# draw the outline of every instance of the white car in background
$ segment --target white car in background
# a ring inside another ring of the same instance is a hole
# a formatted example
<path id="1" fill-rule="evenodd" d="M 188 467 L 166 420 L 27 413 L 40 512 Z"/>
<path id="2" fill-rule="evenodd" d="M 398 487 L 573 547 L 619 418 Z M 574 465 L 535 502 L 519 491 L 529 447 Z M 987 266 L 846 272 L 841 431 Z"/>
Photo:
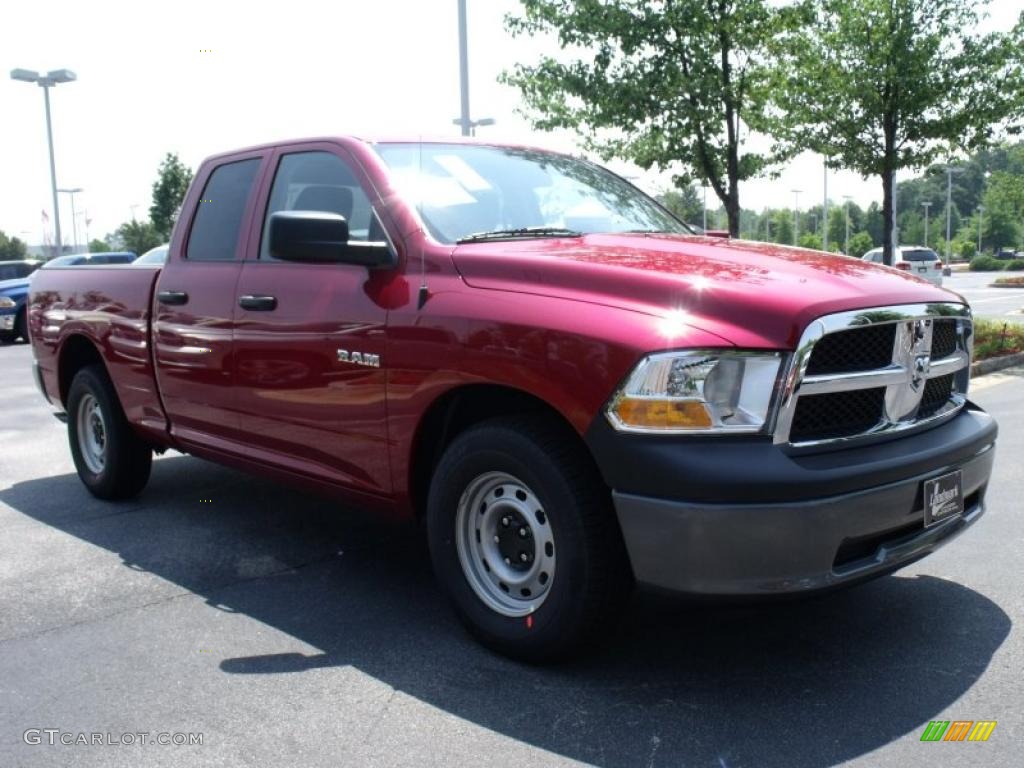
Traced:
<path id="1" fill-rule="evenodd" d="M 940 258 L 934 250 L 921 246 L 899 246 L 894 254 L 894 260 L 893 267 L 910 273 L 928 281 L 937 286 L 941 286 L 943 282 L 943 270 L 944 266 Z M 883 248 L 874 248 L 863 255 L 863 260 L 879 264 L 883 264 Z"/>
<path id="2" fill-rule="evenodd" d="M 131 262 L 136 265 L 163 265 L 166 261 L 169 248 L 169 244 L 165 244 L 151 249 Z"/>

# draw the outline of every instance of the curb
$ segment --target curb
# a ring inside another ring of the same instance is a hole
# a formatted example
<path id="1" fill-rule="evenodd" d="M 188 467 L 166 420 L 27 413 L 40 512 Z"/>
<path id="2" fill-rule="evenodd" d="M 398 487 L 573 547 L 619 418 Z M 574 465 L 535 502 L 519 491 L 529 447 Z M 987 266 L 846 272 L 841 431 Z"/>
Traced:
<path id="1" fill-rule="evenodd" d="M 987 374 L 1007 368 L 1020 365 L 1024 365 L 1024 352 L 1022 352 L 988 359 L 976 362 L 971 365 L 971 378 Z"/>

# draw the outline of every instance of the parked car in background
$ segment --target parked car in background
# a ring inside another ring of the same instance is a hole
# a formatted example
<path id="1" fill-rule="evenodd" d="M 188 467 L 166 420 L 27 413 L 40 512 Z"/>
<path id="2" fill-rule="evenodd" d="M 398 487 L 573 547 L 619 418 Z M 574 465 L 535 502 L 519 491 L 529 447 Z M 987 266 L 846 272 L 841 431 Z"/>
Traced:
<path id="1" fill-rule="evenodd" d="M 28 294 L 29 278 L 28 276 L 0 281 L 0 342 L 9 343 L 13 342 L 20 338 L 27 340 L 25 303 Z"/>
<path id="2" fill-rule="evenodd" d="M 42 262 L 37 260 L 18 260 L 16 261 L 0 261 L 0 282 L 10 280 L 14 280 L 27 277 L 40 267 Z"/>
<path id="3" fill-rule="evenodd" d="M 169 248 L 169 244 L 165 244 L 149 250 L 141 256 L 140 256 L 132 262 L 135 265 L 163 265 L 166 261 Z"/>
<path id="4" fill-rule="evenodd" d="M 1001 248 L 996 251 L 995 256 L 996 260 L 1013 260 L 1019 257 L 1014 248 Z"/>
<path id="5" fill-rule="evenodd" d="M 938 254 L 932 249 L 920 246 L 899 246 L 894 256 L 894 262 L 893 267 L 904 271 L 926 280 L 937 286 L 941 286 L 943 282 L 944 266 Z M 863 255 L 863 260 L 879 264 L 883 264 L 883 248 L 874 248 Z"/>
<path id="6" fill-rule="evenodd" d="M 41 268 L 48 269 L 58 267 L 100 265 L 127 264 L 133 262 L 137 257 L 136 253 L 129 251 L 121 252 L 107 252 L 93 253 L 71 254 L 57 257 L 46 262 Z"/>

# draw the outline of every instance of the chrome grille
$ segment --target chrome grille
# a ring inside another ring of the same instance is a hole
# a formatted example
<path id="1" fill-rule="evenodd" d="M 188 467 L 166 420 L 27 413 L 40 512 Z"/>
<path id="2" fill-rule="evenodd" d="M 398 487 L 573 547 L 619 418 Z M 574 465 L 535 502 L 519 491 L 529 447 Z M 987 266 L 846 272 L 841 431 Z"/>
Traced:
<path id="1" fill-rule="evenodd" d="M 951 416 L 963 406 L 967 390 L 972 337 L 970 309 L 960 304 L 901 305 L 829 315 L 812 322 L 804 333 L 787 375 L 774 435 L 775 442 L 801 446 L 862 439 L 904 430 Z"/>

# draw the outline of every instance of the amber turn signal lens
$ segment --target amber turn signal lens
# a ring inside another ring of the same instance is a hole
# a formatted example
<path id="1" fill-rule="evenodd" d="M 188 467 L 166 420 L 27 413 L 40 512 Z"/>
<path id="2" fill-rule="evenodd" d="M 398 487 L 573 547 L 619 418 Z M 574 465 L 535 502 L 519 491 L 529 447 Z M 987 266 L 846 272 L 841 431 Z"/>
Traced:
<path id="1" fill-rule="evenodd" d="M 708 428 L 713 425 L 709 412 L 703 403 L 695 401 L 683 401 L 659 399 L 636 399 L 624 397 L 616 404 L 614 411 L 619 420 L 630 427 L 645 429 L 671 429 Z"/>

